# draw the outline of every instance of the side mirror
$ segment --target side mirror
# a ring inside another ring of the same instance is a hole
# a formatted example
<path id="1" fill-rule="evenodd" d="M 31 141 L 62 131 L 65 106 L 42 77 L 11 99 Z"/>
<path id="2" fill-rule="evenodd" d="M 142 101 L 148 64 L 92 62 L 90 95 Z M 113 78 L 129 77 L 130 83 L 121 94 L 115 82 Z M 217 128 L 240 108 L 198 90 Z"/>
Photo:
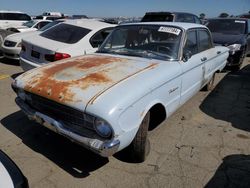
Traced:
<path id="1" fill-rule="evenodd" d="M 191 51 L 187 50 L 184 50 L 183 54 L 183 58 L 181 59 L 185 62 L 189 60 L 187 59 L 190 59 L 192 55 Z"/>

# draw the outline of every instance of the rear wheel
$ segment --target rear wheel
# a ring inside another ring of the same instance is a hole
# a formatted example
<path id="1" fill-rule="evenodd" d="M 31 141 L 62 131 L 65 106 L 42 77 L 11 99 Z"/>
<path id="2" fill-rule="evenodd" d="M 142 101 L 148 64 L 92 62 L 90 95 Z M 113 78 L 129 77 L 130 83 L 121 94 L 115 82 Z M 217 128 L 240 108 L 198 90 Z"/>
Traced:
<path id="1" fill-rule="evenodd" d="M 150 149 L 150 144 L 148 138 L 148 130 L 150 118 L 150 112 L 148 112 L 145 116 L 134 139 L 131 144 L 132 151 L 135 162 L 141 162 L 145 161 L 146 157 L 149 153 Z"/>

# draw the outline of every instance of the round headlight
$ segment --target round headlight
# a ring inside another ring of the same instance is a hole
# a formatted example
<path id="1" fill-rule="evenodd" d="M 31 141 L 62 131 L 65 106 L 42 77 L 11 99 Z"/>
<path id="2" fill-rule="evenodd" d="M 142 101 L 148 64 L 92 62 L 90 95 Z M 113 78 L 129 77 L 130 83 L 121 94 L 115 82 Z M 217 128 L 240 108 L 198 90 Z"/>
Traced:
<path id="1" fill-rule="evenodd" d="M 101 137 L 105 137 L 106 138 L 111 136 L 112 132 L 112 130 L 110 126 L 106 121 L 96 118 L 94 122 L 94 126 L 96 131 Z"/>

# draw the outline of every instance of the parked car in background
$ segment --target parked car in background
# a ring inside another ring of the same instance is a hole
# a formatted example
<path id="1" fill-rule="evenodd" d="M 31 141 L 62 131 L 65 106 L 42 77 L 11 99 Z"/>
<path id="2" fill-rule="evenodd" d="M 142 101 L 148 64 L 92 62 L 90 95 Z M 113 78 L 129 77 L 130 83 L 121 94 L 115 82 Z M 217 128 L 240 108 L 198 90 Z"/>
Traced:
<path id="1" fill-rule="evenodd" d="M 2 59 L 3 55 L 1 47 L 4 41 L 4 40 L 6 37 L 7 36 L 14 33 L 15 32 L 4 30 L 6 29 L 0 29 L 0 59 L 1 57 Z"/>
<path id="2" fill-rule="evenodd" d="M 50 20 L 30 20 L 30 21 L 23 23 L 22 26 L 20 26 L 13 28 L 8 28 L 7 30 L 15 32 L 22 32 L 35 31 L 43 27 L 49 23 L 53 21 Z"/>
<path id="3" fill-rule="evenodd" d="M 250 54 L 250 21 L 249 19 L 239 18 L 215 18 L 213 19 L 209 19 L 207 25 L 207 26 L 210 30 L 212 32 L 213 40 L 215 44 L 220 45 L 227 46 L 230 50 L 227 66 L 231 67 L 235 70 L 239 70 L 244 58 L 247 54 Z"/>
<path id="4" fill-rule="evenodd" d="M 105 39 L 107 36 L 113 29 L 115 25 L 102 22 L 90 19 L 80 19 L 78 20 L 68 20 L 63 23 L 59 24 L 52 28 L 47 30 L 40 34 L 33 35 L 28 38 L 23 38 L 22 43 L 22 50 L 20 54 L 20 64 L 24 71 L 52 62 L 66 58 L 82 55 L 95 52 Z"/>
<path id="5" fill-rule="evenodd" d="M 21 26 L 23 23 L 31 20 L 31 17 L 25 13 L 17 11 L 8 11 L 0 10 L 0 29 L 4 29 L 16 27 Z"/>
<path id="6" fill-rule="evenodd" d="M 48 15 L 50 16 L 38 15 L 40 16 L 35 16 L 34 19 L 48 20 L 52 20 L 53 21 L 59 19 L 64 19 L 64 16 L 60 16 L 54 15 L 56 16 L 52 16 Z"/>
<path id="7" fill-rule="evenodd" d="M 21 171 L 13 161 L 1 150 L 0 151 L 0 187 L 3 188 L 28 188 L 28 182 L 27 180 Z"/>
<path id="8" fill-rule="evenodd" d="M 89 18 L 85 15 L 72 15 L 72 19 L 87 19 Z"/>
<path id="9" fill-rule="evenodd" d="M 168 117 L 202 88 L 212 89 L 215 73 L 220 71 L 225 67 L 228 55 L 228 48 L 221 46 L 213 46 L 211 35 L 207 27 L 198 24 L 166 22 L 137 23 L 120 25 L 114 29 L 96 53 L 88 55 L 67 59 L 35 69 L 29 71 L 16 78 L 12 85 L 13 90 L 17 93 L 16 102 L 29 118 L 38 122 L 77 143 L 105 157 L 112 155 L 130 145 L 131 154 L 137 162 L 144 161 L 149 151 L 148 130 L 156 126 L 151 122 L 163 120 Z"/>
<path id="10" fill-rule="evenodd" d="M 7 36 L 1 46 L 1 49 L 3 53 L 4 57 L 11 59 L 18 60 L 19 60 L 20 56 L 19 55 L 21 51 L 21 40 L 25 37 L 29 37 L 34 34 L 38 34 L 56 25 L 56 24 L 66 21 L 63 19 L 59 20 L 53 21 L 48 21 L 49 23 L 38 30 L 36 31 L 32 31 L 20 33 L 10 34 L 12 35 Z"/>
<path id="11" fill-rule="evenodd" d="M 236 17 L 244 18 L 246 18 L 250 19 L 250 13 L 244 13 L 246 14 L 242 14 Z"/>
<path id="12" fill-rule="evenodd" d="M 147 12 L 143 17 L 141 20 L 141 22 L 160 22 L 164 21 L 169 22 L 183 22 L 194 23 L 201 24 L 201 22 L 199 18 L 195 15 L 190 13 L 180 12 Z"/>

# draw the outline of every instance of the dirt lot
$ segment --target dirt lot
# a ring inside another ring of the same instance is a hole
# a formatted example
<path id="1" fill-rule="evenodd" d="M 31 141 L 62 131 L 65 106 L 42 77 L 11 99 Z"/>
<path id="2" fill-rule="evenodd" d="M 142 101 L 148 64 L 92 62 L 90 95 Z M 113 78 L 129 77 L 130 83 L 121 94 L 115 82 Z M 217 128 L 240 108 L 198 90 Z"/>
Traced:
<path id="1" fill-rule="evenodd" d="M 168 119 L 150 133 L 151 152 L 146 161 L 139 164 L 130 162 L 123 152 L 107 159 L 98 156 L 92 153 L 39 125 L 28 120 L 15 104 L 15 95 L 10 86 L 11 81 L 21 70 L 17 62 L 9 60 L 0 59 L 0 142 L 0 148 L 8 154 L 17 164 L 28 179 L 31 188 L 58 187 L 108 187 L 192 187 L 250 187 L 250 79 L 250 58 L 248 58 L 240 71 L 234 73 L 226 72 L 217 74 L 215 89 L 211 92 L 200 92 Z"/>

